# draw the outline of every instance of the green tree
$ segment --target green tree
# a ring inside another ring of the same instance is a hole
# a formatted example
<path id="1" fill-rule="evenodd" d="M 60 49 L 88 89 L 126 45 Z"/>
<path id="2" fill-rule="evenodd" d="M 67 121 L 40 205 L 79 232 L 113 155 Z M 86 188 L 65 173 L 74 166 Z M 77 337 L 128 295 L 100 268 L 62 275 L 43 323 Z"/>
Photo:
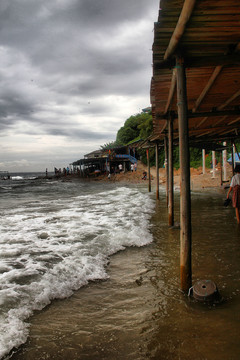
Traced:
<path id="1" fill-rule="evenodd" d="M 147 113 L 140 113 L 132 116 L 125 121 L 124 126 L 119 129 L 117 133 L 116 140 L 117 144 L 124 145 L 138 138 L 144 139 L 151 134 L 152 130 L 152 118 L 151 114 Z"/>

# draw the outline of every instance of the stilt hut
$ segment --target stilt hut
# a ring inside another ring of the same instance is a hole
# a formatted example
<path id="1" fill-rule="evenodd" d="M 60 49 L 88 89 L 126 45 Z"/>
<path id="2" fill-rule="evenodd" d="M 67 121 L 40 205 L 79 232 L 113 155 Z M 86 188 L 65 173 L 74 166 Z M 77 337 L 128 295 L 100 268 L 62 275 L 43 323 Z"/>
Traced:
<path id="1" fill-rule="evenodd" d="M 232 142 L 239 137 L 240 128 L 240 0 L 161 0 L 158 18 L 154 26 L 153 61 L 153 75 L 151 83 L 151 98 L 154 129 L 150 142 L 165 143 L 166 157 L 168 164 L 168 206 L 170 223 L 174 217 L 173 196 L 173 168 L 172 151 L 174 143 L 178 143 L 180 150 L 181 186 L 180 205 L 180 242 L 181 246 L 180 255 L 181 289 L 186 293 L 191 286 L 192 279 L 191 270 L 191 210 L 189 146 L 197 146 L 214 150 L 218 141 Z"/>

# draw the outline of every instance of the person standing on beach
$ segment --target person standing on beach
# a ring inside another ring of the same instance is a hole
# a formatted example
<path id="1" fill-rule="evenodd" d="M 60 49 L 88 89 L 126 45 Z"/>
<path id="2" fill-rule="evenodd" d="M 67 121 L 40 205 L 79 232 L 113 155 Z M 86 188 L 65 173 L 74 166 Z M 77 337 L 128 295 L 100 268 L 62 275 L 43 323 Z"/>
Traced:
<path id="1" fill-rule="evenodd" d="M 236 212 L 236 216 L 238 224 L 240 223 L 240 165 L 236 165 L 234 172 L 237 173 L 233 176 L 231 181 L 229 190 L 227 194 L 227 199 L 229 199 L 229 196 L 232 190 L 233 190 L 232 202 L 233 208 L 234 206 Z"/>

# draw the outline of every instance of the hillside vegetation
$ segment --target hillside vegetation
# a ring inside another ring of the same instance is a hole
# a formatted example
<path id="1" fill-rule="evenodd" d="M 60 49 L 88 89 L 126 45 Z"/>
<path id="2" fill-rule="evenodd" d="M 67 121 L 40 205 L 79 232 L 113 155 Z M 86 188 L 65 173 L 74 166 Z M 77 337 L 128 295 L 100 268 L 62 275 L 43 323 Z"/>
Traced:
<path id="1" fill-rule="evenodd" d="M 130 116 L 125 122 L 123 126 L 119 129 L 116 136 L 116 140 L 110 143 L 105 144 L 100 148 L 105 149 L 109 149 L 127 145 L 135 141 L 140 140 L 144 140 L 152 134 L 153 129 L 153 125 L 151 112 L 142 112 L 135 115 Z M 196 148 L 190 148 L 190 167 L 198 168 L 202 163 L 202 149 Z M 179 147 L 174 145 L 174 166 L 177 170 L 179 167 Z M 139 158 L 141 158 L 142 162 L 146 164 L 147 162 L 146 153 L 146 149 L 137 149 L 137 154 Z M 163 167 L 165 158 L 164 149 L 163 147 L 160 147 L 159 152 L 159 166 Z M 151 147 L 149 151 L 150 157 L 150 165 L 153 166 L 155 165 L 155 149 Z M 211 167 L 211 151 L 206 151 L 206 167 Z M 216 157 L 218 163 L 220 159 L 220 154 L 216 151 Z M 228 151 L 231 155 L 231 146 L 229 143 Z M 238 142 L 236 142 L 238 148 L 240 148 Z"/>

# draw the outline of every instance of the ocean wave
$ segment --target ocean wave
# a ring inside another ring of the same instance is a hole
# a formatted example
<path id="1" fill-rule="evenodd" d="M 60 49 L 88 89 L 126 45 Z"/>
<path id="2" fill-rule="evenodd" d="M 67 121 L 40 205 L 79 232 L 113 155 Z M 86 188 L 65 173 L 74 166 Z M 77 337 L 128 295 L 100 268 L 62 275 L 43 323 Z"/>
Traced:
<path id="1" fill-rule="evenodd" d="M 28 334 L 28 325 L 25 320 L 29 318 L 35 310 L 40 310 L 50 303 L 54 298 L 66 298 L 90 281 L 108 278 L 107 265 L 109 256 L 130 246 L 143 246 L 152 242 L 152 236 L 150 230 L 150 218 L 154 208 L 154 202 L 148 193 L 144 193 L 134 188 L 121 187 L 100 191 L 93 186 L 87 185 L 87 194 L 82 187 L 80 195 L 70 195 L 73 185 L 68 185 L 64 191 L 69 191 L 68 196 L 41 201 L 32 198 L 28 202 L 10 209 L 3 209 L 3 215 L 0 222 L 0 230 L 3 235 L 0 240 L 1 245 L 0 266 L 0 279 L 1 283 L 0 294 L 2 312 L 0 330 L 0 358 L 8 353 L 13 347 L 17 347 L 26 341 Z"/>

